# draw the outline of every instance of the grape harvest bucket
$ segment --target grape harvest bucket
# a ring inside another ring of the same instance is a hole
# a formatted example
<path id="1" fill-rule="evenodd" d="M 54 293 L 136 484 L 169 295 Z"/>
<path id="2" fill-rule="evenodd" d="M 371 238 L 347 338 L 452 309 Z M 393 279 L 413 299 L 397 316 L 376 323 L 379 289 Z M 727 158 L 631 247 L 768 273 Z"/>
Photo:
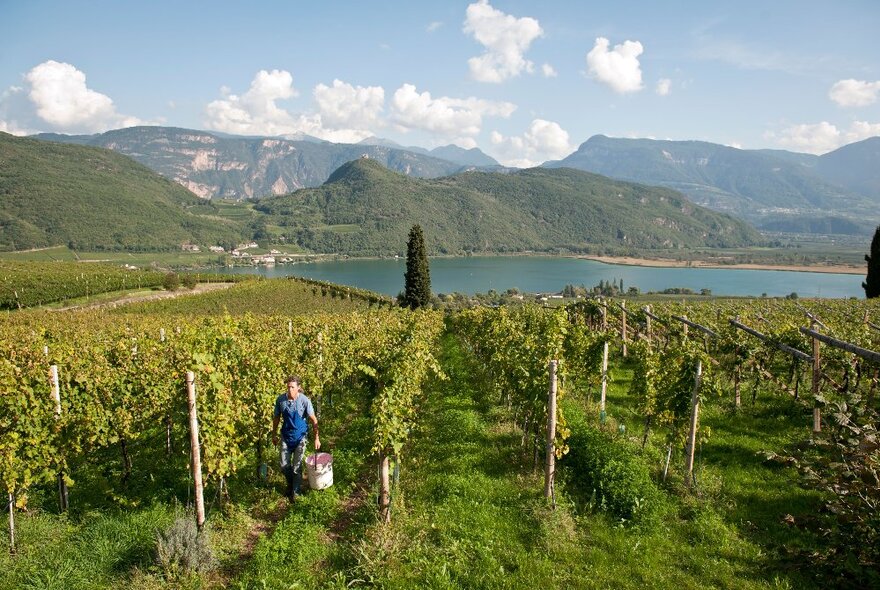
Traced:
<path id="1" fill-rule="evenodd" d="M 306 470 L 310 489 L 317 490 L 325 489 L 333 484 L 333 471 L 332 467 L 333 459 L 330 453 L 319 452 L 311 455 L 306 458 Z"/>

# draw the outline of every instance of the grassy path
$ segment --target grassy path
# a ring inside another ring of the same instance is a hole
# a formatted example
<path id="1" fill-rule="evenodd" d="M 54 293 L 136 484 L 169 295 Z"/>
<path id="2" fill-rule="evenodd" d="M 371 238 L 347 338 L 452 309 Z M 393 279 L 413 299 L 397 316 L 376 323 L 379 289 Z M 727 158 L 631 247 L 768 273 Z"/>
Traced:
<path id="1" fill-rule="evenodd" d="M 373 540 L 365 545 L 359 565 L 360 578 L 386 588 L 464 588 L 525 587 L 572 586 L 571 572 L 559 565 L 557 528 L 565 526 L 555 521 L 565 513 L 552 514 L 542 501 L 542 476 L 520 466 L 518 434 L 496 414 L 486 398 L 486 393 L 475 385 L 471 370 L 453 338 L 447 337 L 443 343 L 443 366 L 450 380 L 436 384 L 424 405 L 419 429 L 404 461 L 392 524 L 367 531 Z"/>
<path id="2" fill-rule="evenodd" d="M 424 407 L 419 429 L 405 459 L 393 522 L 389 526 L 368 525 L 354 555 L 357 560 L 344 575 L 353 588 L 362 584 L 386 588 L 792 588 L 786 577 L 769 572 L 762 548 L 723 521 L 710 505 L 669 494 L 670 509 L 661 522 L 646 530 L 619 522 L 600 508 L 575 504 L 560 481 L 557 510 L 551 510 L 542 498 L 543 476 L 531 469 L 531 457 L 520 456 L 520 435 L 494 404 L 495 394 L 484 389 L 478 378 L 480 372 L 450 335 L 442 342 L 443 366 L 450 380 L 434 385 Z M 576 406 L 583 403 L 571 398 L 568 402 Z"/>

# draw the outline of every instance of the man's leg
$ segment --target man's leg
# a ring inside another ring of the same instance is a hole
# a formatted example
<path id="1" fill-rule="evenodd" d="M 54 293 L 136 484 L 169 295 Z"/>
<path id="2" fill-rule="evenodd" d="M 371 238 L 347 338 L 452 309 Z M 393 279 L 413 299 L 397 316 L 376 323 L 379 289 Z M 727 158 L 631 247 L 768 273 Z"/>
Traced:
<path id="1" fill-rule="evenodd" d="M 302 463 L 306 442 L 305 436 L 296 446 L 290 456 L 291 471 L 293 484 L 293 494 L 299 494 L 302 477 Z"/>
<path id="2" fill-rule="evenodd" d="M 282 440 L 280 446 L 280 464 L 281 470 L 285 477 L 287 482 L 285 494 L 286 497 L 291 497 L 294 492 L 294 479 L 293 466 L 291 461 L 292 449 L 289 448 L 286 441 Z"/>

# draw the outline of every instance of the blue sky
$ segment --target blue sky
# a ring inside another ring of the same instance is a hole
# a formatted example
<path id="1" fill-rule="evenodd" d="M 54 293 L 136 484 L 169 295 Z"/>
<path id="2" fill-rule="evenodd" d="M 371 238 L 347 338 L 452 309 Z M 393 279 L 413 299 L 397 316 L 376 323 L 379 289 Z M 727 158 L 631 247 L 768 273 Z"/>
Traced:
<path id="1" fill-rule="evenodd" d="M 312 135 L 333 141 L 354 142 L 369 136 L 389 138 L 404 145 L 477 147 L 507 164 L 525 166 L 563 157 L 592 135 L 703 140 L 746 148 L 780 148 L 819 154 L 880 133 L 880 1 L 605 2 L 443 1 L 306 2 L 299 0 L 252 2 L 0 1 L 0 130 L 21 134 L 37 132 L 91 133 L 137 124 L 157 124 L 251 135 Z"/>

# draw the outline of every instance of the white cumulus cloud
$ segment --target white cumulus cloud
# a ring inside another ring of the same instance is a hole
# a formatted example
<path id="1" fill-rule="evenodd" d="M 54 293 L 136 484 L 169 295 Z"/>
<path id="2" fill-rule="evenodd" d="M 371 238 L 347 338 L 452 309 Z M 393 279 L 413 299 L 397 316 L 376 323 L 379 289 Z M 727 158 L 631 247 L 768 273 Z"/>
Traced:
<path id="1" fill-rule="evenodd" d="M 119 113 L 110 97 L 87 87 L 86 75 L 71 64 L 49 60 L 32 68 L 24 77 L 25 87 L 11 87 L 0 96 L 0 128 L 17 133 L 29 132 L 36 129 L 75 133 L 87 133 L 102 132 L 109 129 L 134 126 L 147 123 L 139 118 Z"/>
<path id="2" fill-rule="evenodd" d="M 880 134 L 880 123 L 872 123 L 864 121 L 854 121 L 848 129 L 840 129 L 835 125 L 825 121 L 815 124 L 800 124 L 789 126 L 778 133 L 768 132 L 764 134 L 765 139 L 773 141 L 780 146 L 791 150 L 816 154 L 823 154 L 848 144 L 866 139 Z"/>
<path id="3" fill-rule="evenodd" d="M 393 121 L 401 131 L 422 130 L 446 137 L 465 138 L 474 136 L 480 133 L 484 116 L 509 117 L 517 107 L 511 103 L 490 101 L 476 98 L 457 99 L 448 97 L 432 97 L 428 91 L 419 93 L 413 84 L 404 84 L 394 94 L 391 103 Z"/>
<path id="4" fill-rule="evenodd" d="M 502 12 L 492 7 L 487 0 L 480 0 L 468 6 L 463 30 L 485 47 L 485 52 L 479 56 L 470 58 L 468 62 L 472 78 L 481 82 L 499 83 L 509 78 L 519 76 L 523 71 L 531 73 L 534 69 L 534 63 L 524 58 L 524 54 L 534 40 L 543 35 L 543 31 L 536 19 L 528 17 L 517 18 Z"/>
<path id="5" fill-rule="evenodd" d="M 829 92 L 829 98 L 839 105 L 845 107 L 860 107 L 869 105 L 875 103 L 880 93 L 880 81 L 870 82 L 852 79 L 845 79 L 837 82 L 832 86 Z"/>
<path id="6" fill-rule="evenodd" d="M 337 79 L 333 81 L 333 85 L 329 87 L 323 84 L 318 84 L 314 90 L 314 96 L 324 123 L 331 127 L 340 128 L 347 127 L 351 128 L 364 129 L 372 128 L 378 125 L 380 121 L 380 115 L 384 105 L 384 90 L 381 86 L 371 87 L 353 86 Z"/>
<path id="7" fill-rule="evenodd" d="M 443 22 L 439 21 L 433 21 L 426 27 L 426 31 L 430 33 L 432 33 L 436 31 L 443 26 Z"/>
<path id="8" fill-rule="evenodd" d="M 534 167 L 548 160 L 560 159 L 570 154 L 574 149 L 567 132 L 554 122 L 541 119 L 534 119 L 523 135 L 506 137 L 496 131 L 491 134 L 491 141 L 494 147 L 493 151 L 497 159 L 504 165 L 519 167 Z"/>
<path id="9" fill-rule="evenodd" d="M 205 125 L 210 129 L 236 134 L 253 135 L 281 135 L 302 133 L 335 142 L 355 143 L 374 134 L 368 127 L 378 123 L 378 115 L 382 108 L 384 100 L 384 90 L 380 87 L 356 87 L 335 79 L 332 86 L 317 85 L 313 94 L 320 110 L 316 113 L 292 113 L 278 105 L 278 101 L 295 97 L 299 94 L 293 85 L 293 77 L 287 70 L 261 70 L 256 75 L 247 92 L 240 96 L 234 94 L 226 87 L 221 88 L 222 98 L 207 104 Z"/>
<path id="10" fill-rule="evenodd" d="M 275 135 L 299 131 L 291 128 L 296 127 L 296 119 L 288 112 L 276 104 L 278 100 L 287 99 L 297 96 L 298 92 L 293 86 L 293 78 L 289 72 L 283 70 L 260 71 L 256 74 L 247 92 L 240 96 L 234 94 L 226 87 L 221 88 L 223 99 L 213 101 L 206 106 L 207 128 L 231 133 Z"/>
<path id="11" fill-rule="evenodd" d="M 542 72 L 545 77 L 549 78 L 558 76 L 557 72 L 553 66 L 546 63 L 542 65 Z"/>
<path id="12" fill-rule="evenodd" d="M 656 93 L 661 96 L 666 96 L 670 94 L 671 90 L 672 81 L 667 78 L 662 78 L 657 82 L 656 89 Z"/>
<path id="13" fill-rule="evenodd" d="M 640 63 L 638 58 L 643 52 L 643 47 L 640 42 L 627 40 L 622 44 L 617 45 L 609 51 L 610 42 L 607 38 L 598 37 L 592 50 L 587 54 L 586 59 L 590 75 L 600 82 L 606 84 L 616 92 L 622 94 L 640 91 L 643 87 Z"/>

